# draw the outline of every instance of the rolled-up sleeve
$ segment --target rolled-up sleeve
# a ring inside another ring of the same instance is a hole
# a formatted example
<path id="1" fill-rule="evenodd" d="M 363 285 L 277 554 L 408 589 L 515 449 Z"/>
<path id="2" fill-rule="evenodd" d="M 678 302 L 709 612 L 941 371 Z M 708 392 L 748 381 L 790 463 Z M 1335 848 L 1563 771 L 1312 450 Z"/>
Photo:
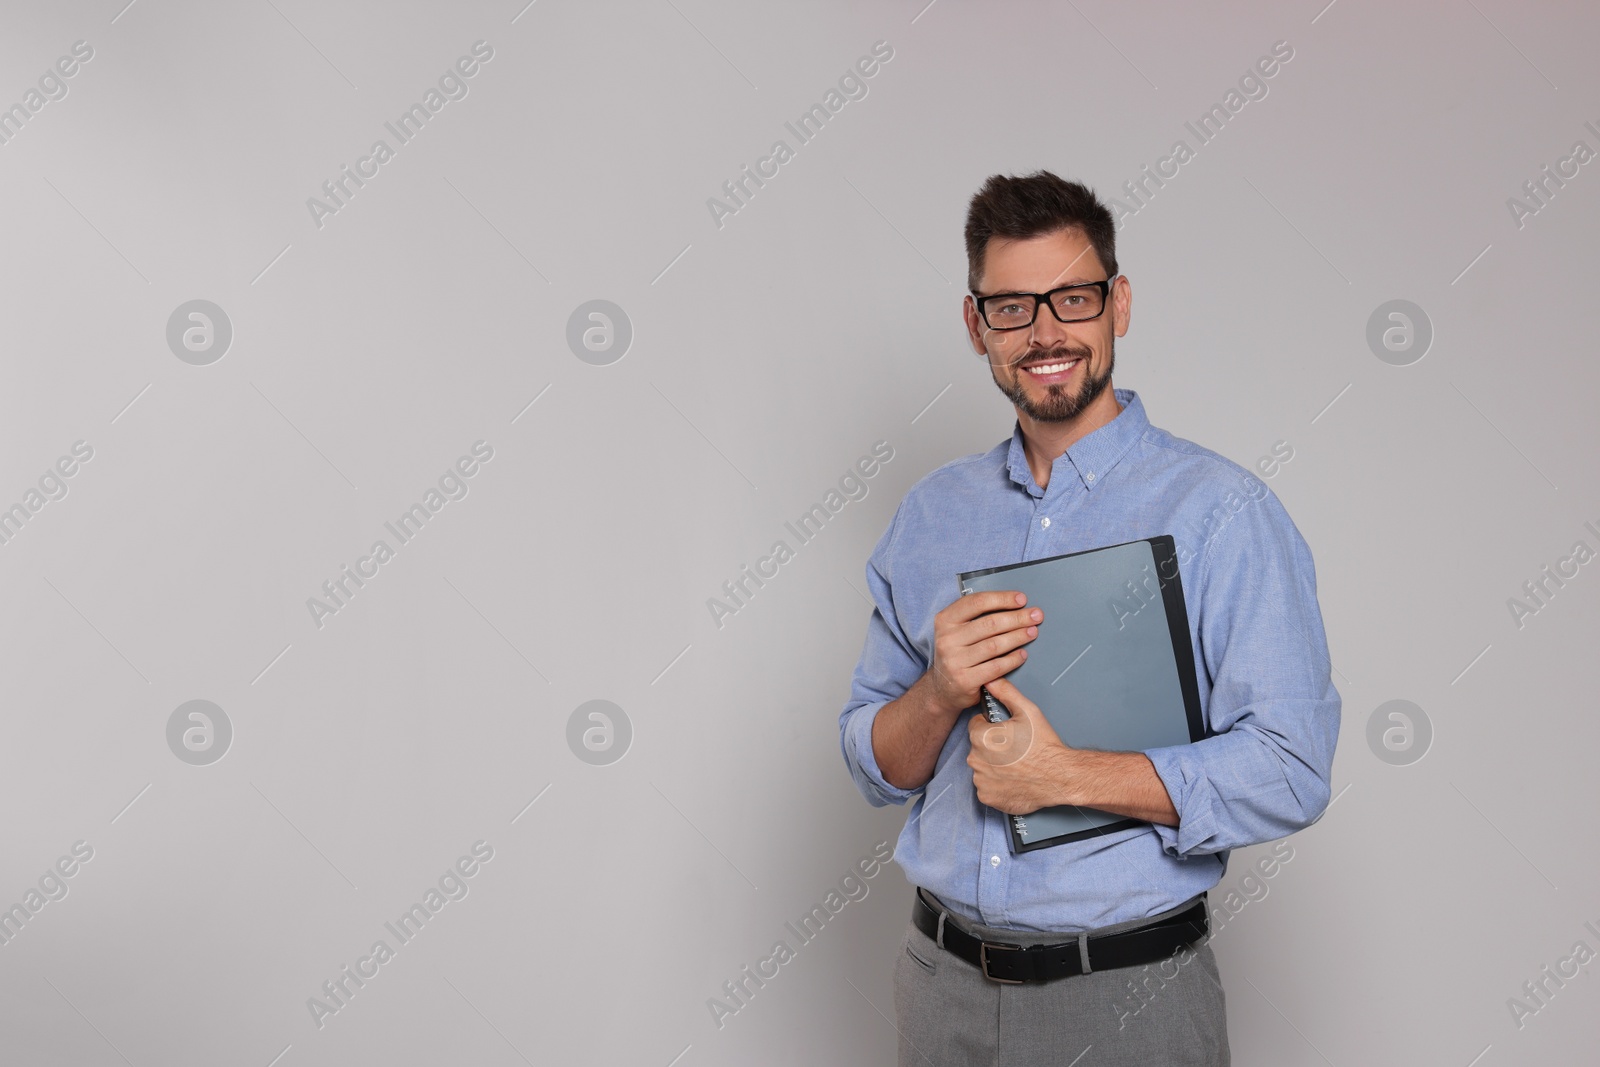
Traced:
<path id="1" fill-rule="evenodd" d="M 1332 764 L 1340 722 L 1341 698 L 1334 686 L 1310 549 L 1275 495 L 1250 500 L 1210 540 L 1197 567 L 1197 589 L 1187 597 L 1189 611 L 1196 612 L 1200 659 L 1211 683 L 1205 718 L 1216 735 L 1192 744 L 1146 750 L 1179 815 L 1179 826 L 1154 825 L 1166 853 L 1177 858 L 1213 853 L 1284 837 L 1317 821 L 1329 802 Z"/>
<path id="2" fill-rule="evenodd" d="M 890 561 L 899 510 L 866 564 L 865 577 L 874 606 L 863 651 L 853 675 L 849 699 L 839 718 L 841 747 L 847 767 L 859 791 L 875 807 L 904 803 L 921 790 L 896 788 L 884 779 L 872 747 L 872 728 L 877 715 L 884 705 L 904 694 L 926 669 L 926 664 L 901 629 L 893 601 Z"/>

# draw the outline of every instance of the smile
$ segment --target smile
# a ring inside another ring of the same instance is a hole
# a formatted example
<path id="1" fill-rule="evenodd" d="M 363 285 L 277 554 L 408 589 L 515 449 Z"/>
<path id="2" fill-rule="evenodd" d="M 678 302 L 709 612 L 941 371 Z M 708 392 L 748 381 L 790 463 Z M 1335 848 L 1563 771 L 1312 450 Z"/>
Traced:
<path id="1" fill-rule="evenodd" d="M 1021 368 L 1036 379 L 1044 382 L 1063 380 L 1082 362 L 1081 358 L 1057 362 L 1026 365 Z"/>

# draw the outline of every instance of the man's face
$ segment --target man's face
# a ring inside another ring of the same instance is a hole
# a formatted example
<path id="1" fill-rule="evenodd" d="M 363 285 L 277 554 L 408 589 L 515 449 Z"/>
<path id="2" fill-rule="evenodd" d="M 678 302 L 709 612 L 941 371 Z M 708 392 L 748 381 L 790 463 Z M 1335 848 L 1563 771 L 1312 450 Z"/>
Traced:
<path id="1" fill-rule="evenodd" d="M 1041 423 L 1072 420 L 1110 388 L 1114 362 L 1114 338 L 1126 333 L 1131 306 L 1131 291 L 1126 278 L 1119 278 L 1109 293 L 1106 309 L 1096 319 L 1062 324 L 1042 302 L 1032 328 L 993 331 L 984 322 L 971 296 L 965 300 L 964 313 L 973 350 L 987 356 L 995 384 L 1023 414 Z M 1072 229 L 1021 240 L 990 238 L 979 293 L 1018 292 L 1043 293 L 1061 286 L 1106 279 L 1107 273 L 1082 232 Z"/>

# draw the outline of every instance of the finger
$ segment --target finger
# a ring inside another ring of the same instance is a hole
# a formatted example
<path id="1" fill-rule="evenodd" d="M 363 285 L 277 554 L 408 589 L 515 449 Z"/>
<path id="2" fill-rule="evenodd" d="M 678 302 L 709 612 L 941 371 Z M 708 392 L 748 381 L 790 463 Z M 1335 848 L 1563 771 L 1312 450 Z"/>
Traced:
<path id="1" fill-rule="evenodd" d="M 964 665 L 970 668 L 983 665 L 1013 652 L 1035 639 L 1037 632 L 1035 628 L 1030 627 L 1022 630 L 1014 630 L 978 640 L 971 644 L 958 647 L 956 654 Z"/>
<path id="2" fill-rule="evenodd" d="M 981 747 L 984 743 L 984 731 L 996 725 L 988 721 L 982 714 L 971 716 L 968 723 L 969 741 L 974 749 Z"/>
<path id="3" fill-rule="evenodd" d="M 991 694 L 1004 701 L 1012 697 L 1022 695 L 1015 685 L 1005 678 L 998 678 L 988 684 Z"/>
<path id="4" fill-rule="evenodd" d="M 1036 607 L 1024 607 L 1013 610 L 988 613 L 957 625 L 957 630 L 964 635 L 971 633 L 975 640 L 980 636 L 990 636 L 1013 631 L 1024 631 L 1031 627 L 1036 626 L 1043 621 L 1043 610 Z"/>
<path id="5" fill-rule="evenodd" d="M 981 660 L 972 667 L 972 677 L 974 686 L 985 686 L 1020 667 L 1029 654 L 1025 647 L 1019 647 L 1008 653 L 986 660 Z"/>
<path id="6" fill-rule="evenodd" d="M 1026 655 L 1026 650 L 1021 648 L 1009 650 L 989 647 L 986 642 L 977 646 L 958 650 L 949 661 L 953 667 L 958 665 L 963 677 L 971 687 L 975 688 L 986 683 L 990 674 L 997 676 L 1005 674 L 1014 667 L 996 670 L 992 665 L 1005 663 L 1013 656 L 1020 657 L 1015 661 L 1018 665 Z"/>
<path id="7" fill-rule="evenodd" d="M 996 758 L 1008 757 L 1016 746 L 1019 739 L 1007 724 L 991 724 L 981 735 L 986 754 L 991 755 L 991 762 L 996 762 Z"/>
<path id="8" fill-rule="evenodd" d="M 1034 728 L 1031 720 L 1025 716 L 1016 716 L 1001 723 L 989 723 L 985 720 L 975 728 L 969 728 L 971 746 L 974 752 L 981 754 L 985 763 L 992 767 L 1005 766 L 1017 762 L 1026 757 L 1033 747 L 1034 740 L 1038 733 Z"/>
<path id="9" fill-rule="evenodd" d="M 1013 722 L 1020 742 L 1012 752 L 1013 758 L 1020 758 L 1032 749 L 1035 742 L 1046 743 L 1061 743 L 1061 738 L 1037 704 L 1027 698 L 1008 680 L 1002 678 L 988 683 L 986 687 L 994 697 L 1006 706 L 1011 715 L 1009 722 Z"/>
<path id="10" fill-rule="evenodd" d="M 972 607 L 982 608 L 996 598 L 1025 598 L 1024 594 L 1000 590 L 962 598 L 966 601 L 978 601 L 974 606 L 958 602 L 947 607 L 936 620 L 937 648 L 936 660 L 957 676 L 1006 653 L 1037 636 L 1035 609 L 1021 608 L 998 612 L 987 612 L 966 621 L 955 621 L 957 610 Z M 1011 670 L 1021 662 L 1020 658 L 1006 665 L 1005 670 Z"/>
<path id="11" fill-rule="evenodd" d="M 1039 719 L 1044 717 L 1037 705 L 1026 697 L 1007 679 L 1002 677 L 986 683 L 989 692 L 1007 708 L 1013 716 L 1023 715 L 1030 719 Z"/>
<path id="12" fill-rule="evenodd" d="M 996 749 L 1004 746 L 1006 742 L 1003 723 L 998 724 L 989 722 L 981 716 L 974 716 L 969 725 L 969 742 L 973 753 L 986 758 Z"/>
<path id="13" fill-rule="evenodd" d="M 950 613 L 950 618 L 957 622 L 966 622 L 979 615 L 995 611 L 1022 607 L 1026 602 L 1026 596 L 1019 591 L 1011 590 L 985 591 L 959 597 L 944 609 Z"/>
<path id="14" fill-rule="evenodd" d="M 974 717 L 969 728 L 969 740 L 972 751 L 982 757 L 988 764 L 1000 764 L 1012 762 L 1015 754 L 1025 750 L 1033 731 L 1024 723 L 1018 723 L 1011 720 L 994 723 L 980 717 Z"/>

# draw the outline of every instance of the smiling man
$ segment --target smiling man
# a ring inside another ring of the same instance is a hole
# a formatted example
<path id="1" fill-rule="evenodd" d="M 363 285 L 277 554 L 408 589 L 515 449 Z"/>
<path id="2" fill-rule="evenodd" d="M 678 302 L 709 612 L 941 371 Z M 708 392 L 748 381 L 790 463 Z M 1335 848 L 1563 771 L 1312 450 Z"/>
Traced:
<path id="1" fill-rule="evenodd" d="M 1138 393 L 1113 387 L 1114 341 L 1130 327 L 1132 285 L 1117 269 L 1113 216 L 1087 187 L 1041 172 L 1024 177 L 991 176 L 971 202 L 965 229 L 971 291 L 962 308 L 968 339 L 1017 413 L 1012 435 L 990 450 L 942 465 L 910 489 L 869 560 L 865 573 L 876 606 L 839 726 L 843 755 L 858 789 L 875 807 L 915 799 L 894 856 L 918 890 L 894 978 L 901 1065 L 1228 1064 L 1225 998 L 1208 934 L 1206 892 L 1222 878 L 1230 850 L 1287 836 L 1316 820 L 1326 808 L 1341 702 L 1333 685 L 1310 550 L 1276 496 L 1244 467 L 1150 424 Z M 1063 744 L 1030 700 L 1002 677 L 1022 663 L 1045 618 L 1014 591 L 959 596 L 956 574 L 1159 535 L 1174 535 L 1189 614 L 1202 708 L 1212 735 L 1195 744 L 1133 752 L 1079 751 Z M 1019 854 L 1009 852 L 1008 817 L 1063 803 L 1087 806 L 1140 819 L 1145 825 Z M 977 713 L 982 685 L 1013 713 L 998 727 Z"/>

